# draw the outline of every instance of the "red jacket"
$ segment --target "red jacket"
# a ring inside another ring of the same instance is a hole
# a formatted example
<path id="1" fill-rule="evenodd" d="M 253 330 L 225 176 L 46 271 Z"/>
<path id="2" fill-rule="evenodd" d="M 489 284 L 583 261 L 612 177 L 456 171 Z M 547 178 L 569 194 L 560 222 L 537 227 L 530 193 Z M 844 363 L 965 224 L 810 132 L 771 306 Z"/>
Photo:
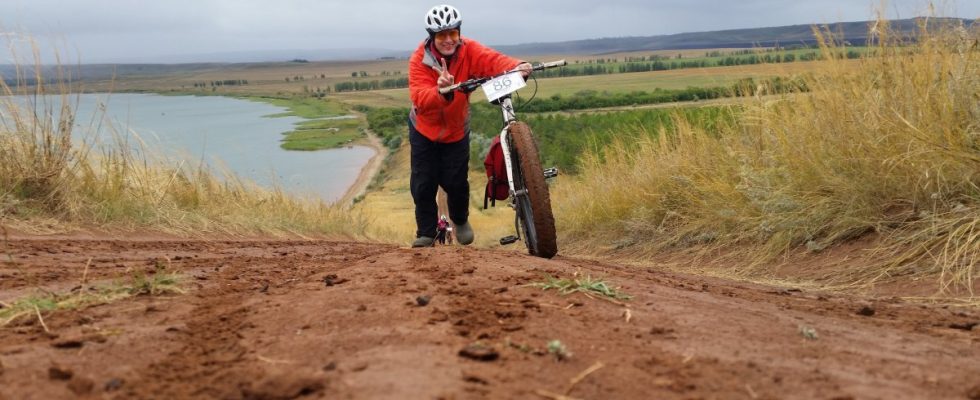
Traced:
<path id="1" fill-rule="evenodd" d="M 440 60 L 443 56 L 437 51 L 431 50 L 429 38 L 421 43 L 409 60 L 409 84 L 410 96 L 413 106 L 409 116 L 417 131 L 434 142 L 453 143 L 463 139 L 468 128 L 469 118 L 469 94 L 457 91 L 450 100 L 438 92 L 437 80 L 440 74 L 431 67 L 441 67 Z M 488 77 L 515 68 L 521 61 L 504 55 L 471 39 L 460 38 L 460 44 L 452 57 L 447 60 L 449 73 L 453 75 L 456 83 L 476 77 Z"/>

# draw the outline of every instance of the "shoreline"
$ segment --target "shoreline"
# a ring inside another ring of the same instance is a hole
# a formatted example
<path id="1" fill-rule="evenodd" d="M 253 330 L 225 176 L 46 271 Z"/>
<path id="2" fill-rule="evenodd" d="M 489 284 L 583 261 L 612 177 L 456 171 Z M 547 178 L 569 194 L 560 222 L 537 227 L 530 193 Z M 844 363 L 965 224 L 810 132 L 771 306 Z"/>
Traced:
<path id="1" fill-rule="evenodd" d="M 368 146 L 376 152 L 361 169 L 355 181 L 347 190 L 342 197 L 337 200 L 334 204 L 348 207 L 352 206 L 354 199 L 365 193 L 371 181 L 380 170 L 384 160 L 388 157 L 388 148 L 382 144 L 380 139 L 373 131 L 366 129 L 366 138 L 357 141 L 353 144 Z"/>
<path id="2" fill-rule="evenodd" d="M 389 150 L 381 141 L 380 137 L 368 128 L 364 128 L 365 132 L 365 137 L 358 139 L 350 144 L 366 146 L 372 149 L 376 152 L 360 170 L 353 184 L 345 191 L 343 195 L 331 204 L 349 207 L 353 205 L 353 200 L 365 193 L 373 178 L 380 170 L 384 161 L 388 157 Z M 314 117 L 297 114 L 293 103 L 287 104 L 277 104 L 274 100 L 278 99 L 287 101 L 291 100 L 265 94 L 239 94 L 217 93 L 173 92 L 151 92 L 159 95 L 174 96 L 186 95 L 193 96 L 217 96 L 249 101 L 254 101 L 284 108 L 294 116 L 306 120 L 316 119 Z M 366 123 L 366 119 L 362 113 L 350 110 L 350 114 Z M 301 150 L 294 150 L 284 149 L 288 151 L 303 151 Z M 264 117 L 275 117 L 271 114 Z M 338 146 L 333 148 L 342 148 Z"/>

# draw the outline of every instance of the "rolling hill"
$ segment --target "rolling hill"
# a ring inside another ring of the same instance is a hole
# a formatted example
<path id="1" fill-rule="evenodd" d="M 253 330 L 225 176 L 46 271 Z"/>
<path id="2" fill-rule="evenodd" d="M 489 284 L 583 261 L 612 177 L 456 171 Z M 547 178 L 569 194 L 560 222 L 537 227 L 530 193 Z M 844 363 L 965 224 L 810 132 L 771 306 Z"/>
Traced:
<path id="1" fill-rule="evenodd" d="M 548 43 L 535 43 L 495 46 L 499 50 L 508 54 L 602 54 L 633 51 L 682 49 L 741 48 L 804 45 L 815 44 L 813 25 L 792 25 L 787 26 L 684 33 L 654 36 L 605 38 Z M 825 27 L 841 35 L 843 39 L 856 45 L 868 43 L 868 30 L 876 21 L 839 22 Z M 892 28 L 903 35 L 913 33 L 925 19 L 919 18 L 890 21 Z M 930 26 L 957 24 L 971 26 L 975 21 L 955 18 L 929 19 Z"/>

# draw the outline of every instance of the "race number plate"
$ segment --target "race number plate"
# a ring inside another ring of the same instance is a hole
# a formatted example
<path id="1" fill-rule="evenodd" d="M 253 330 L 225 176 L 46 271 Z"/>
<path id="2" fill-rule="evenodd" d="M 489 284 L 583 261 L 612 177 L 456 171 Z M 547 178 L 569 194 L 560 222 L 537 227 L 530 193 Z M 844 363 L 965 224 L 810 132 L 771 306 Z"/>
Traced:
<path id="1" fill-rule="evenodd" d="M 526 84 L 522 76 L 521 72 L 514 72 L 500 76 L 484 83 L 482 86 L 488 100 L 492 102 L 506 95 L 516 91 L 526 86 Z"/>

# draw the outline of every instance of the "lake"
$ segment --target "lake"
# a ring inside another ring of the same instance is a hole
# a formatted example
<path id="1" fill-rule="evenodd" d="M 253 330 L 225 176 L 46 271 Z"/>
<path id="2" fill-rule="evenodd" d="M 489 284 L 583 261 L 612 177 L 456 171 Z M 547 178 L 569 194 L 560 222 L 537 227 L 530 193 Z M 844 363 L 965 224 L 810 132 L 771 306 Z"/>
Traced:
<path id="1" fill-rule="evenodd" d="M 294 130 L 294 124 L 303 120 L 297 117 L 268 117 L 288 110 L 265 103 L 217 96 L 165 96 L 150 94 L 85 94 L 80 96 L 76 116 L 76 128 L 82 129 L 98 125 L 92 123 L 93 116 L 100 117 L 100 104 L 105 104 L 105 115 L 110 119 L 115 130 L 121 133 L 134 132 L 145 142 L 149 153 L 154 153 L 158 148 L 164 155 L 187 158 L 196 164 L 202 159 L 217 169 L 226 168 L 240 177 L 246 178 L 266 187 L 277 185 L 289 193 L 301 196 L 314 196 L 330 202 L 340 199 L 355 181 L 361 169 L 376 152 L 366 146 L 316 151 L 286 151 L 279 147 L 282 133 Z M 102 138 L 110 137 L 111 131 L 103 128 L 100 134 Z"/>

